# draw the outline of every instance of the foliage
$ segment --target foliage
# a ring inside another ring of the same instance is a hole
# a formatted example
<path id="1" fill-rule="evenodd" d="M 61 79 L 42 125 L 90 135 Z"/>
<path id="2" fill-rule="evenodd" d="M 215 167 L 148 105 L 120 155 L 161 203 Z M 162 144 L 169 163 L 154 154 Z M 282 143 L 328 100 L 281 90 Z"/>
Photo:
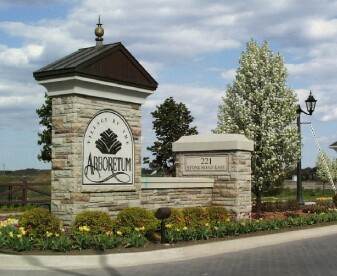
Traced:
<path id="1" fill-rule="evenodd" d="M 275 181 L 274 183 L 275 185 L 270 186 L 267 191 L 264 192 L 264 196 L 277 196 L 281 194 L 285 189 L 286 188 L 284 184 L 283 185 L 285 178 L 285 174 L 284 176 L 280 176 L 280 178 L 276 180 Z"/>
<path id="2" fill-rule="evenodd" d="M 132 208 L 127 208 L 119 212 L 113 220 L 113 228 L 116 233 L 118 231 L 124 235 L 129 235 L 133 234 L 136 229 L 142 229 L 146 235 L 150 236 L 158 227 L 159 221 L 154 217 L 153 213 L 143 208 L 135 207 L 130 207 Z"/>
<path id="3" fill-rule="evenodd" d="M 166 240 L 168 243 L 172 243 L 180 241 L 186 241 L 197 240 L 198 238 L 197 228 L 189 227 L 185 226 L 181 228 L 173 227 L 173 225 L 169 224 L 168 224 L 166 228 Z"/>
<path id="4" fill-rule="evenodd" d="M 18 213 L 23 212 L 30 209 L 36 208 L 39 207 L 35 204 L 29 204 L 27 205 L 22 206 L 20 205 L 17 206 L 13 205 L 1 205 L 0 208 L 0 213 L 9 213 L 13 212 L 14 213 Z"/>
<path id="5" fill-rule="evenodd" d="M 290 200 L 282 200 L 270 201 L 262 202 L 262 203 L 260 207 L 260 211 L 265 212 L 278 212 L 293 211 L 301 209 L 297 201 L 298 200 L 292 199 Z M 253 204 L 252 211 L 255 212 L 257 211 L 256 207 L 257 206 Z"/>
<path id="6" fill-rule="evenodd" d="M 222 216 L 226 213 L 218 207 L 205 208 L 187 208 L 186 213 L 205 222 L 207 217 L 208 222 L 204 223 L 195 223 L 193 227 L 179 224 L 167 224 L 166 233 L 166 241 L 170 243 L 195 240 L 215 238 L 222 238 L 261 231 L 267 231 L 300 226 L 304 226 L 337 221 L 337 211 L 331 208 L 331 198 L 318 198 L 315 212 L 309 212 L 303 215 L 298 212 L 287 211 L 284 218 L 269 218 L 257 217 L 252 214 L 241 214 L 234 220 L 227 218 L 224 222 Z M 81 240 L 74 238 L 66 228 L 61 228 L 60 231 L 46 231 L 44 236 L 37 238 L 31 238 L 27 229 L 19 225 L 18 220 L 14 219 L 0 219 L 0 248 L 8 248 L 17 251 L 26 251 L 34 249 L 47 250 L 51 250 L 59 252 L 64 252 L 72 250 L 81 250 L 87 248 L 95 248 L 103 251 L 110 248 L 122 247 L 142 247 L 147 245 L 149 241 L 145 235 L 145 227 L 135 227 L 127 233 L 108 231 L 102 234 L 92 235 L 88 233 L 92 230 L 87 226 L 82 226 L 82 233 L 76 236 L 82 235 Z M 131 216 L 133 220 L 136 213 L 140 213 L 143 211 L 133 210 Z M 153 213 L 148 212 L 148 214 L 154 218 Z M 175 215 L 180 213 L 174 211 Z M 122 215 L 124 218 L 129 216 Z M 221 223 L 217 223 L 220 219 Z M 181 225 L 180 229 L 177 225 Z"/>
<path id="7" fill-rule="evenodd" d="M 327 209 L 325 206 L 314 205 L 310 205 L 312 206 L 306 206 L 302 208 L 302 211 L 305 213 L 317 214 L 324 213 L 328 210 Z"/>
<path id="8" fill-rule="evenodd" d="M 196 207 L 187 207 L 183 210 L 185 221 L 185 223 L 187 227 L 192 227 L 203 226 L 209 223 L 209 214 L 204 208 Z"/>
<path id="9" fill-rule="evenodd" d="M 19 220 L 20 222 L 20 226 L 26 228 L 30 237 L 43 237 L 47 231 L 59 231 L 60 225 L 60 220 L 53 214 L 48 210 L 40 208 L 34 208 L 36 209 L 31 209 L 24 212 L 21 216 Z"/>
<path id="10" fill-rule="evenodd" d="M 143 247 L 148 244 L 148 240 L 143 234 L 138 231 L 136 231 L 128 235 L 128 241 L 125 247 Z"/>
<path id="11" fill-rule="evenodd" d="M 19 234 L 14 234 L 13 236 L 9 237 L 7 243 L 8 247 L 14 250 L 15 251 L 20 251 L 18 252 L 25 251 L 30 251 L 33 247 L 34 244 L 32 239 L 31 238 L 31 237 L 26 236 L 22 236 Z"/>
<path id="12" fill-rule="evenodd" d="M 305 213 L 317 214 L 335 211 L 336 209 L 334 202 L 336 195 L 333 197 L 323 197 L 317 198 L 315 204 L 314 204 L 310 206 L 306 206 L 301 210 Z"/>
<path id="13" fill-rule="evenodd" d="M 337 194 L 335 194 L 332 199 L 332 200 L 334 204 L 335 208 L 337 208 Z"/>
<path id="14" fill-rule="evenodd" d="M 190 125 L 194 119 L 190 114 L 190 112 L 183 103 L 176 103 L 172 97 L 168 97 L 160 106 L 157 106 L 157 110 L 151 113 L 154 119 L 153 124 L 153 128 L 155 131 L 156 136 L 158 140 L 154 142 L 153 146 L 147 148 L 147 150 L 151 151 L 155 158 L 150 163 L 149 158 L 144 158 L 144 163 L 149 163 L 150 168 L 159 170 L 163 169 L 168 175 L 175 175 L 175 162 L 172 150 L 172 143 L 178 140 L 180 137 L 185 136 L 198 134 L 196 127 L 190 127 Z"/>
<path id="15" fill-rule="evenodd" d="M 334 209 L 335 207 L 333 202 L 333 198 L 329 197 L 321 197 L 316 199 L 316 203 L 318 206 L 322 206 L 329 210 L 330 209 Z"/>
<path id="16" fill-rule="evenodd" d="M 300 216 L 296 213 L 290 214 L 286 217 L 282 219 L 265 219 L 261 218 L 257 219 L 242 219 L 235 221 L 228 221 L 227 223 L 212 227 L 202 226 L 194 228 L 177 229 L 171 228 L 167 229 L 167 242 L 172 243 L 183 241 L 199 239 L 206 239 L 214 237 L 217 238 L 222 238 L 230 236 L 237 236 L 241 234 L 246 234 L 255 232 L 275 230 L 292 227 L 313 225 L 320 223 L 325 223 L 333 221 L 337 221 L 337 211 L 327 211 L 329 212 L 315 213 Z"/>
<path id="17" fill-rule="evenodd" d="M 59 235 L 60 236 L 55 236 L 52 240 L 50 249 L 57 252 L 66 252 L 71 250 L 74 249 L 73 242 L 70 238 L 69 236 Z"/>
<path id="18" fill-rule="evenodd" d="M 82 235 L 84 232 L 89 235 L 93 235 L 104 234 L 112 228 L 112 218 L 107 213 L 100 211 L 86 211 L 79 213 L 75 218 L 71 226 L 72 232 L 76 235 Z"/>
<path id="19" fill-rule="evenodd" d="M 98 249 L 104 251 L 107 249 L 110 249 L 118 247 L 123 245 L 123 240 L 120 236 L 114 235 L 113 235 L 109 232 L 108 232 L 104 235 L 105 234 L 97 235 L 93 236 L 93 246 Z"/>
<path id="20" fill-rule="evenodd" d="M 40 161 L 49 162 L 51 161 L 51 157 L 52 123 L 52 100 L 45 92 L 45 101 L 41 108 L 37 109 L 36 112 L 38 115 L 40 119 L 39 124 L 43 126 L 44 127 L 43 131 L 38 133 L 38 144 L 43 146 L 42 147 L 40 154 L 37 156 Z"/>
<path id="21" fill-rule="evenodd" d="M 94 240 L 93 239 L 94 235 L 90 233 L 90 231 L 86 231 L 86 232 L 74 234 L 73 237 L 75 241 L 76 246 L 79 250 L 91 248 L 93 245 L 94 244 Z M 96 237 L 97 235 L 97 234 L 95 235 Z"/>
<path id="22" fill-rule="evenodd" d="M 331 189 L 322 190 L 321 188 L 311 189 L 306 189 L 303 189 L 303 200 L 306 201 L 314 201 L 319 197 L 329 197 L 327 196 L 333 197 L 334 193 L 335 192 Z M 295 200 L 296 198 L 296 189 L 293 189 L 285 188 L 279 195 L 275 196 L 264 196 L 264 200 L 265 202 L 269 201 L 284 200 Z M 305 182 L 303 185 L 305 186 Z"/>
<path id="23" fill-rule="evenodd" d="M 292 122 L 297 118 L 297 97 L 293 90 L 286 86 L 287 71 L 280 53 L 273 55 L 267 42 L 260 46 L 253 39 L 247 44 L 247 48 L 239 60 L 240 65 L 233 83 L 226 88 L 226 98 L 223 98 L 223 105 L 220 106 L 218 114 L 218 124 L 215 133 L 233 133 L 242 134 L 254 141 L 254 150 L 252 154 L 252 191 L 256 196 L 257 203 L 259 203 L 263 194 L 283 184 L 279 180 L 284 178 L 288 170 L 293 167 L 299 158 L 300 152 L 300 141 L 296 127 Z"/>
<path id="24" fill-rule="evenodd" d="M 23 227 L 19 227 L 16 219 L 2 219 L 0 222 L 0 247 L 8 247 L 14 250 L 15 251 L 27 251 L 31 250 L 33 246 L 33 242 L 32 238 L 28 236 L 28 231 Z"/>
<path id="25" fill-rule="evenodd" d="M 165 222 L 170 225 L 174 228 L 179 229 L 183 228 L 185 225 L 185 220 L 183 211 L 180 209 L 175 208 L 171 208 L 171 214 L 170 216 Z"/>
<path id="26" fill-rule="evenodd" d="M 330 183 L 330 175 L 332 179 L 334 181 L 336 181 L 337 179 L 337 159 L 335 159 L 331 160 L 328 155 L 324 152 L 321 152 L 318 156 L 316 161 L 317 173 L 317 177 L 321 182 L 326 183 Z"/>
<path id="27" fill-rule="evenodd" d="M 229 217 L 229 215 L 228 211 L 224 207 L 218 206 L 211 206 L 213 207 L 208 207 L 206 208 L 206 212 L 208 212 L 209 219 L 212 224 L 213 225 L 218 226 L 218 225 L 226 222 Z"/>

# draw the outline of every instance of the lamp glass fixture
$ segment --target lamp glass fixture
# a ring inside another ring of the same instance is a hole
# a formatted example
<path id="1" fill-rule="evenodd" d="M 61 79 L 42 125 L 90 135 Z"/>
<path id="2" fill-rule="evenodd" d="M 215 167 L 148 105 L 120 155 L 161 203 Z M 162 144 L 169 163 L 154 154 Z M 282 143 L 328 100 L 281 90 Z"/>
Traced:
<path id="1" fill-rule="evenodd" d="M 305 101 L 307 110 L 310 115 L 314 112 L 317 100 L 313 97 L 312 93 L 310 90 L 310 94 L 307 100 Z"/>

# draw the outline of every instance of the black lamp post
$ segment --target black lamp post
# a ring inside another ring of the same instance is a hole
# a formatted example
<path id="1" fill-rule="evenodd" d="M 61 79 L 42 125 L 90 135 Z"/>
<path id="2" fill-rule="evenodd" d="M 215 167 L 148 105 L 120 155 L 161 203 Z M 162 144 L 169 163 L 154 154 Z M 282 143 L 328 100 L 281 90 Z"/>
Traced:
<path id="1" fill-rule="evenodd" d="M 303 113 L 307 115 L 312 115 L 313 111 L 314 112 L 317 100 L 312 96 L 312 92 L 310 90 L 310 94 L 308 98 L 305 102 L 306 104 L 307 112 L 303 111 L 300 106 L 301 105 L 298 105 L 297 114 L 298 114 L 297 121 L 298 132 L 301 140 L 301 122 L 300 117 L 301 113 Z M 300 206 L 305 204 L 304 203 L 302 196 L 302 183 L 301 164 L 301 155 L 300 158 L 297 164 L 297 201 Z"/>

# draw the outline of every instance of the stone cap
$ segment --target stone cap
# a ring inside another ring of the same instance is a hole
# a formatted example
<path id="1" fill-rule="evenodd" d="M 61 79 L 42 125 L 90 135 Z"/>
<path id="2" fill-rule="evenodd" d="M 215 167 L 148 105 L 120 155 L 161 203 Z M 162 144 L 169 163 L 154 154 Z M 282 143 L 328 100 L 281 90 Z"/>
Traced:
<path id="1" fill-rule="evenodd" d="M 189 177 L 191 178 L 185 177 L 142 177 L 141 180 L 141 185 L 142 189 L 177 189 L 200 188 L 213 188 L 214 184 L 214 179 L 212 178 L 201 178 Z"/>
<path id="2" fill-rule="evenodd" d="M 199 135 L 183 136 L 177 141 L 173 143 L 172 148 L 173 152 L 189 152 L 212 151 L 220 151 L 222 150 L 227 151 L 231 150 L 254 151 L 254 142 L 248 139 L 244 135 L 238 134 L 207 134 L 205 135 Z"/>

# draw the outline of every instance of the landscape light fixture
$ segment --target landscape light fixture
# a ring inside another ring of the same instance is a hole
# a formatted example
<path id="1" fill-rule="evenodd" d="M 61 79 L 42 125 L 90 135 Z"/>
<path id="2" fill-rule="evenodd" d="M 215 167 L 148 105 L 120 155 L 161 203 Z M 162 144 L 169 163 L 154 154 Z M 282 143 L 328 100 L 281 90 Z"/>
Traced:
<path id="1" fill-rule="evenodd" d="M 167 207 L 161 207 L 156 211 L 155 216 L 156 218 L 161 220 L 161 244 L 164 244 L 165 242 L 165 220 L 170 217 L 171 213 L 171 209 Z"/>
<path id="2" fill-rule="evenodd" d="M 303 111 L 300 106 L 301 105 L 298 105 L 297 114 L 298 114 L 297 119 L 297 123 L 298 133 L 301 140 L 301 121 L 300 117 L 301 113 L 303 113 L 307 115 L 312 115 L 315 109 L 317 100 L 313 97 L 311 90 L 308 98 L 305 102 L 307 110 L 307 112 Z M 301 161 L 301 149 L 300 152 L 300 158 L 297 164 L 297 201 L 300 206 L 304 206 L 304 202 L 302 196 L 302 182 Z"/>

